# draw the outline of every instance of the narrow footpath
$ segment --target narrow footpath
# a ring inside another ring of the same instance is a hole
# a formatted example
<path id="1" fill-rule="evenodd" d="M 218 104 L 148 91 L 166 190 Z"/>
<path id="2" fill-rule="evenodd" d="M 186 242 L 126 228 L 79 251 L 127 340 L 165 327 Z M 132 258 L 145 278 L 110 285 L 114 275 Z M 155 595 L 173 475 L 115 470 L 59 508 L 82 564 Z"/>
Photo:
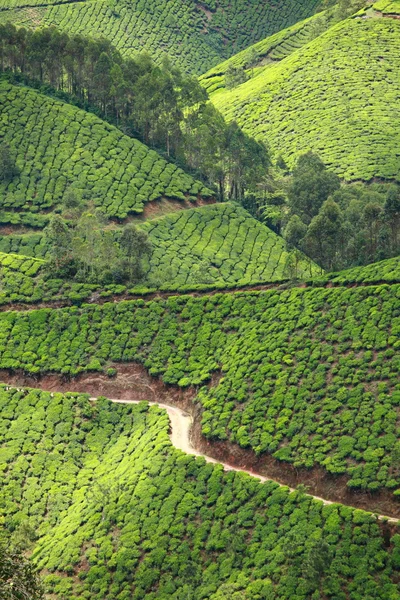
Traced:
<path id="1" fill-rule="evenodd" d="M 221 463 L 213 458 L 208 456 L 203 453 L 196 450 L 191 441 L 191 431 L 193 423 L 193 418 L 186 412 L 174 406 L 155 402 L 147 402 L 151 406 L 157 406 L 166 410 L 170 420 L 171 428 L 170 438 L 174 447 L 188 454 L 203 457 L 208 463 L 222 464 L 225 471 L 233 471 L 246 473 L 262 482 L 271 481 L 276 481 L 263 476 L 253 471 L 239 468 L 226 463 Z M 395 518 L 382 515 L 376 515 L 379 520 L 395 524 L 400 522 L 400 519 Z M 122 404 L 139 404 L 139 400 L 123 400 L 110 398 L 109 400 L 115 403 Z M 336 503 L 317 496 L 311 495 L 314 500 L 320 501 L 325 505 L 331 505 Z M 91 400 L 95 401 L 98 399 L 92 396 Z M 294 491 L 294 489 L 289 487 L 290 491 Z"/>

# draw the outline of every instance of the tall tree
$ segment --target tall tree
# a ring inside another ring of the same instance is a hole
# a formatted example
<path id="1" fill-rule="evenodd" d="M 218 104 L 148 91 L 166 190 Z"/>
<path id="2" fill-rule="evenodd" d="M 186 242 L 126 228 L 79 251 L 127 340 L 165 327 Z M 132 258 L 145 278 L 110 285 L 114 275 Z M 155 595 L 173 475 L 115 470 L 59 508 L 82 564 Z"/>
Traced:
<path id="1" fill-rule="evenodd" d="M 323 205 L 318 215 L 313 218 L 308 228 L 307 233 L 304 239 L 304 246 L 309 255 L 319 262 L 325 269 L 332 270 L 340 267 L 343 233 L 343 217 L 339 206 L 331 199 L 328 199 Z"/>
<path id="2" fill-rule="evenodd" d="M 147 234 L 131 224 L 125 226 L 120 239 L 120 245 L 123 256 L 123 263 L 127 274 L 130 281 L 138 281 L 142 278 L 143 272 L 143 259 L 151 253 L 151 244 Z"/>
<path id="3" fill-rule="evenodd" d="M 394 253 L 398 252 L 399 248 L 400 215 L 400 190 L 399 186 L 393 185 L 388 190 L 384 207 L 384 215 L 391 229 L 392 252 Z"/>

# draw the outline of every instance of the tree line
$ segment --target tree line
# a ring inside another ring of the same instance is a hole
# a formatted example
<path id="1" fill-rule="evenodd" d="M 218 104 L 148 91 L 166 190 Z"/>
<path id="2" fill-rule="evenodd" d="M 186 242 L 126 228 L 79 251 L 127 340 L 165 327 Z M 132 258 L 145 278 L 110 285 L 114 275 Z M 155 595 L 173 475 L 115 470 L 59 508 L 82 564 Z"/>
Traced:
<path id="1" fill-rule="evenodd" d="M 250 138 L 234 123 L 227 124 L 220 113 L 208 102 L 208 94 L 195 78 L 184 74 L 166 57 L 160 66 L 155 65 L 148 53 L 139 54 L 134 58 L 123 58 L 118 50 L 106 39 L 92 39 L 59 31 L 53 26 L 33 31 L 7 23 L 0 26 L 0 69 L 13 79 L 39 88 L 41 92 L 50 93 L 95 113 L 117 126 L 126 134 L 140 139 L 201 178 L 216 190 L 220 199 L 238 199 L 254 188 L 270 164 L 267 146 Z"/>

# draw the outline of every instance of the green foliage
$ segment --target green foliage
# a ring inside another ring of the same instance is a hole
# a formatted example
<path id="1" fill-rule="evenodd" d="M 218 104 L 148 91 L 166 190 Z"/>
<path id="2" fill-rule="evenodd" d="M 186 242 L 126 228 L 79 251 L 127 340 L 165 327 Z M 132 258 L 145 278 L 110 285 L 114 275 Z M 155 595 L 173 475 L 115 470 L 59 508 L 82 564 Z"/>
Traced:
<path id="1" fill-rule="evenodd" d="M 219 0 L 213 3 L 188 0 L 133 0 L 128 3 L 121 0 L 117 0 L 111 4 L 109 0 L 98 0 L 94 2 L 66 3 L 38 0 L 31 0 L 29 5 L 34 7 L 32 12 L 23 0 L 1 0 L 0 5 L 2 9 L 0 16 L 3 22 L 8 21 L 31 28 L 54 25 L 69 33 L 109 39 L 125 57 L 131 57 L 146 49 L 160 64 L 166 55 L 187 72 L 199 74 L 253 43 L 313 14 L 318 4 L 318 0 L 299 0 L 294 4 L 289 0 L 279 0 L 278 4 L 261 0 L 240 0 L 234 3 L 228 0 Z"/>
<path id="2" fill-rule="evenodd" d="M 268 141 L 272 150 L 280 153 L 290 166 L 294 165 L 298 156 L 308 150 L 318 153 L 326 165 L 347 181 L 362 180 L 368 181 L 375 177 L 399 180 L 400 164 L 396 149 L 400 138 L 399 121 L 392 118 L 396 111 L 396 99 L 400 86 L 399 72 L 400 24 L 395 18 L 348 18 L 276 63 L 268 64 L 256 69 L 253 78 L 231 91 L 220 91 L 212 95 L 212 101 L 228 120 L 234 119 L 245 132 L 259 140 Z M 368 107 L 364 102 L 368 97 Z"/>
<path id="3" fill-rule="evenodd" d="M 5 541 L 0 544 L 0 597 L 4 600 L 43 600 L 44 596 L 41 583 L 30 562 L 17 550 L 11 550 L 7 547 Z"/>
<path id="4" fill-rule="evenodd" d="M 16 87 L 4 82 L 0 86 L 2 96 L 8 100 L 2 103 L 0 109 L 1 114 L 0 135 L 13 142 L 18 162 L 22 165 L 21 175 L 9 183 L 1 183 L 2 207 L 11 210 L 38 212 L 47 209 L 52 209 L 62 203 L 66 192 L 73 190 L 87 203 L 92 202 L 110 217 L 124 218 L 129 214 L 142 212 L 146 203 L 164 196 L 177 199 L 184 199 L 186 195 L 199 195 L 212 196 L 210 191 L 174 165 L 169 163 L 137 140 L 122 134 L 119 130 L 91 114 L 23 87 Z"/>
<path id="5" fill-rule="evenodd" d="M 119 230 L 105 230 L 96 215 L 84 213 L 75 228 L 68 228 L 60 216 L 54 215 L 44 235 L 6 236 L 0 240 L 0 247 L 30 251 L 32 255 L 45 255 L 48 262 L 14 254 L 0 253 L 0 262 L 3 266 L 0 295 L 0 305 L 12 302 L 34 303 L 60 300 L 80 302 L 91 296 L 95 291 L 105 297 L 112 294 L 125 293 L 129 284 L 133 293 L 144 293 L 138 286 L 139 280 L 144 285 L 165 290 L 198 289 L 205 285 L 215 288 L 287 280 L 286 264 L 288 253 L 284 240 L 253 218 L 242 208 L 233 204 L 225 203 L 180 211 L 136 225 L 130 224 Z M 296 263 L 296 278 L 309 278 L 319 276 L 322 270 L 299 251 Z"/>
<path id="6" fill-rule="evenodd" d="M 300 156 L 296 164 L 290 184 L 288 194 L 289 207 L 293 213 L 298 215 L 305 223 L 309 224 L 313 217 L 317 216 L 320 208 L 330 195 L 340 188 L 340 180 L 338 176 L 327 170 L 324 164 L 318 156 L 310 152 Z"/>
<path id="7" fill-rule="evenodd" d="M 35 528 L 36 539 L 31 546 L 34 562 L 43 570 L 47 593 L 68 600 L 79 598 L 124 600 L 202 598 L 217 600 L 293 599 L 299 600 L 330 596 L 377 600 L 397 599 L 400 592 L 396 575 L 398 544 L 396 533 L 388 544 L 373 515 L 338 505 L 327 506 L 272 482 L 261 484 L 252 477 L 234 472 L 224 473 L 221 466 L 208 464 L 201 458 L 190 457 L 173 448 L 168 438 L 168 418 L 163 410 L 143 404 L 133 406 L 112 404 L 103 398 L 94 403 L 86 396 L 75 394 L 53 394 L 36 390 L 19 390 L 0 386 L 0 428 L 3 443 L 1 464 L 4 499 L 0 507 L 7 529 L 16 531 L 28 523 Z"/>
<path id="8" fill-rule="evenodd" d="M 399 437 L 399 304 L 400 290 L 398 284 L 355 288 L 309 289 L 300 288 L 282 291 L 253 292 L 196 297 L 177 296 L 147 303 L 141 300 L 75 308 L 0 314 L 0 368 L 21 369 L 28 373 L 51 371 L 74 375 L 84 371 L 105 371 L 116 362 L 140 361 L 154 375 L 161 376 L 166 383 L 185 386 L 205 384 L 216 371 L 223 375 L 218 382 L 199 390 L 197 400 L 203 406 L 202 423 L 203 433 L 210 438 L 228 439 L 243 447 L 250 447 L 258 454 L 267 452 L 298 467 L 321 466 L 330 473 L 346 475 L 352 488 L 375 490 L 399 488 L 399 480 L 390 455 Z"/>

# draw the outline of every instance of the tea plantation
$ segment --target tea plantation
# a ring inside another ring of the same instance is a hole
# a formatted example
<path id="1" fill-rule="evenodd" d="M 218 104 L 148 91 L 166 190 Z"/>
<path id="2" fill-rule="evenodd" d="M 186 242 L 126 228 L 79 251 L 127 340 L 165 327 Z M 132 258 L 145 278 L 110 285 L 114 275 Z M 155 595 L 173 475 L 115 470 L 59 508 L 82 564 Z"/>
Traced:
<path id="1" fill-rule="evenodd" d="M 166 162 L 160 155 L 135 139 L 126 136 L 117 129 L 93 115 L 57 100 L 42 95 L 30 89 L 0 82 L 0 136 L 13 150 L 21 174 L 12 180 L 0 184 L 3 211 L 8 212 L 12 224 L 16 210 L 19 215 L 31 219 L 31 214 L 54 208 L 62 201 L 67 190 L 75 190 L 84 200 L 102 208 L 109 217 L 125 218 L 129 214 L 142 212 L 145 204 L 163 196 L 176 199 L 195 198 L 199 195 L 210 197 L 213 193 L 174 165 Z M 8 221 L 2 212 L 2 223 Z"/>
<path id="2" fill-rule="evenodd" d="M 350 283 L 367 284 L 372 282 L 383 283 L 400 283 L 400 257 L 394 257 L 394 258 L 381 261 L 367 266 L 351 268 L 336 274 L 333 273 L 329 274 L 329 278 L 324 278 L 325 281 L 330 281 L 334 284 L 345 284 Z M 323 279 L 316 278 L 316 282 L 321 282 Z"/>
<path id="3" fill-rule="evenodd" d="M 310 150 L 320 155 L 324 162 L 346 180 L 370 180 L 375 177 L 399 180 L 400 160 L 398 149 L 400 137 L 398 99 L 400 91 L 400 21 L 388 18 L 352 18 L 341 22 L 279 62 L 256 69 L 253 78 L 233 90 L 218 91 L 211 97 L 214 103 L 228 119 L 235 119 L 246 132 L 268 142 L 276 153 L 281 153 L 291 167 L 300 154 Z"/>
<path id="4" fill-rule="evenodd" d="M 329 21 L 323 12 L 280 31 L 273 35 L 264 39 L 249 47 L 214 67 L 200 77 L 200 81 L 210 94 L 225 87 L 225 75 L 229 68 L 245 69 L 248 78 L 254 77 L 260 69 L 274 61 L 281 60 L 317 37 L 325 30 L 329 28 Z"/>
<path id="5" fill-rule="evenodd" d="M 115 405 L 103 398 L 92 404 L 85 395 L 55 394 L 29 389 L 16 389 L 0 386 L 1 471 L 4 495 L 0 507 L 0 515 L 6 518 L 7 529 L 14 538 L 31 531 L 32 558 L 43 571 L 47 591 L 64 600 L 103 599 L 132 600 L 259 598 L 274 600 L 331 597 L 356 600 L 397 600 L 400 596 L 397 574 L 400 564 L 400 536 L 394 529 L 387 538 L 371 514 L 339 505 L 324 506 L 300 491 L 292 493 L 272 482 L 261 484 L 252 477 L 234 472 L 224 473 L 221 466 L 206 464 L 204 459 L 187 456 L 172 447 L 167 435 L 168 419 L 165 411 L 142 404 L 135 406 Z"/>
<path id="6" fill-rule="evenodd" d="M 0 305 L 12 302 L 34 303 L 61 300 L 76 302 L 89 298 L 95 290 L 103 297 L 124 293 L 130 288 L 133 293 L 145 293 L 160 288 L 165 290 L 196 289 L 204 286 L 219 287 L 283 281 L 289 278 L 287 271 L 288 250 L 283 239 L 254 219 L 241 207 L 228 203 L 183 210 L 138 224 L 139 228 L 148 233 L 152 250 L 149 258 L 144 265 L 144 278 L 139 284 L 102 286 L 51 278 L 42 267 L 46 261 L 18 254 L 2 253 L 1 250 L 25 252 L 32 257 L 49 257 L 50 248 L 44 233 L 0 236 L 0 263 L 2 267 L 2 287 L 0 291 Z M 298 278 L 309 278 L 321 275 L 321 269 L 305 257 L 298 262 Z M 117 241 L 121 231 L 116 229 L 115 236 Z"/>
<path id="7" fill-rule="evenodd" d="M 78 33 L 86 36 L 107 38 L 126 56 L 132 56 L 145 50 L 158 62 L 166 55 L 170 56 L 174 63 L 189 72 L 199 74 L 251 44 L 312 15 L 319 2 L 315 0 L 299 0 L 295 4 L 289 0 L 280 0 L 276 2 L 256 0 L 208 0 L 204 2 L 189 0 L 132 0 L 128 2 L 121 0 L 98 0 L 79 2 L 60 2 L 53 0 L 0 0 L 0 22 L 10 21 L 30 28 L 54 25 L 70 33 Z"/>
<path id="8" fill-rule="evenodd" d="M 161 276 L 164 282 L 173 281 L 177 286 L 193 283 L 248 283 L 280 281 L 289 278 L 285 269 L 288 253 L 285 241 L 265 226 L 254 219 L 241 207 L 228 203 L 208 206 L 198 209 L 185 210 L 157 219 L 147 221 L 142 227 L 149 235 L 153 248 L 146 274 L 150 282 Z M 304 256 L 298 268 L 298 277 L 311 277 L 321 272 L 319 268 Z"/>
<path id="9" fill-rule="evenodd" d="M 400 482 L 398 454 L 400 390 L 398 381 L 399 363 L 400 285 L 350 288 L 301 288 L 284 291 L 251 292 L 198 297 L 178 296 L 146 303 L 142 300 L 77 308 L 1 313 L 0 318 L 0 368 L 23 370 L 28 373 L 55 372 L 74 375 L 80 372 L 106 370 L 112 363 L 139 361 L 154 375 L 171 384 L 199 386 L 197 400 L 202 405 L 202 432 L 210 438 L 228 439 L 259 454 L 266 452 L 298 467 L 319 465 L 331 473 L 346 475 L 349 487 L 373 490 L 387 488 L 399 494 Z M 215 373 L 222 373 L 222 378 L 210 387 L 201 387 Z"/>

